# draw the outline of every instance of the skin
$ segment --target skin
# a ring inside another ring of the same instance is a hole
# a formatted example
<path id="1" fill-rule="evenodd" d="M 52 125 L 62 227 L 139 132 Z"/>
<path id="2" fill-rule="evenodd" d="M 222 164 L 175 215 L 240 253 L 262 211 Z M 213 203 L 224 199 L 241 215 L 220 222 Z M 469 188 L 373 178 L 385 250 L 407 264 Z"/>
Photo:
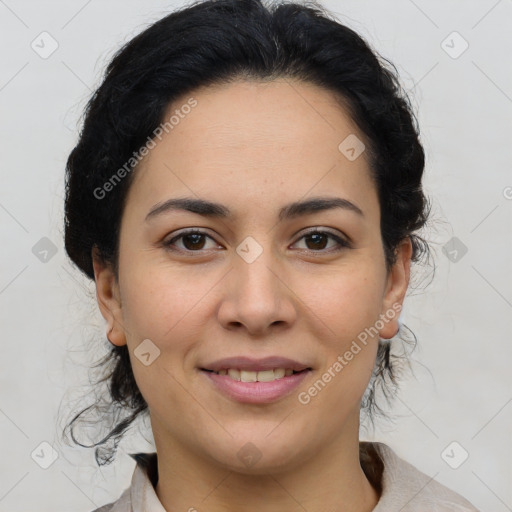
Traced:
<path id="1" fill-rule="evenodd" d="M 148 405 L 158 458 L 159 480 L 155 491 L 166 510 L 251 511 L 364 512 L 374 509 L 380 497 L 363 474 L 359 459 L 359 409 L 375 360 L 379 338 L 370 337 L 366 346 L 305 406 L 298 401 L 297 394 L 308 389 L 362 333 L 396 304 L 402 305 L 409 281 L 411 246 L 408 238 L 398 248 L 396 265 L 387 273 L 380 231 L 380 206 L 365 154 L 350 162 L 337 147 L 350 134 L 366 140 L 332 93 L 315 85 L 287 79 L 270 82 L 239 81 L 226 85 L 201 88 L 173 103 L 166 118 L 192 95 L 199 104 L 154 147 L 139 165 L 128 195 L 120 230 L 119 281 L 110 267 L 93 254 L 98 303 L 114 345 L 127 344 L 136 381 Z M 259 357 L 278 355 L 305 362 L 314 369 L 296 391 L 272 404 L 246 404 L 229 399 L 214 388 L 199 368 L 217 359 L 236 355 Z M 232 218 L 216 219 L 185 211 L 170 211 L 145 222 L 145 217 L 155 204 L 185 195 L 222 203 L 234 213 Z M 339 207 L 278 222 L 277 214 L 284 204 L 316 196 L 345 198 L 361 208 L 363 216 Z M 144 339 L 149 339 L 160 349 L 160 356 L 146 367 L 133 353 Z M 248 235 L 255 239 L 264 252 L 249 264 L 235 250 Z M 339 247 L 335 239 L 304 237 L 308 228 L 317 228 L 352 241 L 352 247 Z M 250 441 L 262 458 L 250 468 L 236 453 Z M 185 228 L 201 228 L 206 237 L 174 240 L 174 251 L 163 246 Z M 379 330 L 381 338 L 390 338 L 398 331 L 397 315 Z"/>

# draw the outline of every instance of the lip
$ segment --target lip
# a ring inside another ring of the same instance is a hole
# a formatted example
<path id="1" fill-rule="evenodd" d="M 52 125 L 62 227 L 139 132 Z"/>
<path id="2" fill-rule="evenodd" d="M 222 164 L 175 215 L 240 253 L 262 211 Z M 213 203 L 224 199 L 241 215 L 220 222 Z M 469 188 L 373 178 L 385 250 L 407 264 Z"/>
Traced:
<path id="1" fill-rule="evenodd" d="M 269 382 L 245 382 L 237 381 L 226 375 L 221 375 L 202 369 L 201 372 L 215 388 L 229 398 L 239 402 L 257 404 L 271 403 L 279 400 L 290 394 L 313 370 L 309 369 Z"/>
<path id="2" fill-rule="evenodd" d="M 291 369 L 298 372 L 307 369 L 311 369 L 310 365 L 287 358 L 276 356 L 271 356 L 258 359 L 245 356 L 238 356 L 234 357 L 220 359 L 202 366 L 200 369 L 204 370 L 208 370 L 216 372 L 226 369 L 236 369 L 250 371 L 260 371 L 277 368 Z"/>

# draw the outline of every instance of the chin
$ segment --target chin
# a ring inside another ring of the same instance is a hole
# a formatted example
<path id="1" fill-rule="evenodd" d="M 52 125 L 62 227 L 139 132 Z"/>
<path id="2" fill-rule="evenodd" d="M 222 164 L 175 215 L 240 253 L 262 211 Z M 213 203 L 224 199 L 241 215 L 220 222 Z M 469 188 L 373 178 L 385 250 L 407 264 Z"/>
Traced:
<path id="1" fill-rule="evenodd" d="M 244 434 L 243 439 L 232 439 L 230 443 L 209 455 L 214 458 L 215 462 L 228 470 L 243 474 L 249 474 L 253 475 L 283 472 L 296 468 L 298 464 L 313 455 L 312 443 L 302 442 L 294 442 L 286 432 L 281 437 L 275 436 L 273 441 L 269 441 L 268 430 L 260 435 L 248 436 Z M 308 446 L 308 449 L 300 450 L 300 446 Z"/>

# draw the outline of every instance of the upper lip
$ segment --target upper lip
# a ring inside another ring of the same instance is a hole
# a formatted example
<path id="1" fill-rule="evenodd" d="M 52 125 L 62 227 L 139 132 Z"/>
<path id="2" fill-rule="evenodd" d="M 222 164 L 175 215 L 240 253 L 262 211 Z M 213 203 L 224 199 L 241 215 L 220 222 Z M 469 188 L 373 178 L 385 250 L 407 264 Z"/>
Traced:
<path id="1" fill-rule="evenodd" d="M 300 371 L 312 368 L 308 365 L 285 357 L 273 356 L 258 359 L 244 356 L 236 356 L 217 360 L 200 368 L 217 372 L 224 369 L 236 369 L 248 371 L 261 371 L 278 368 L 291 369 L 295 371 Z"/>

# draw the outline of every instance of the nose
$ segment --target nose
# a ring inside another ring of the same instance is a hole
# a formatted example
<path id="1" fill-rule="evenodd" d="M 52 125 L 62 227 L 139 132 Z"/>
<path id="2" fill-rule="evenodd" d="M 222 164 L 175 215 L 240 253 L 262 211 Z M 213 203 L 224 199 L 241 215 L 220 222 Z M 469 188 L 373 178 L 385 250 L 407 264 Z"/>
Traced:
<path id="1" fill-rule="evenodd" d="M 265 336 L 292 326 L 297 317 L 297 311 L 295 305 L 294 293 L 286 279 L 285 273 L 279 267 L 279 263 L 267 247 L 254 261 L 250 262 L 236 254 L 234 258 L 232 270 L 226 275 L 225 290 L 217 313 L 219 321 L 224 328 L 230 330 L 244 330 L 253 337 Z"/>

